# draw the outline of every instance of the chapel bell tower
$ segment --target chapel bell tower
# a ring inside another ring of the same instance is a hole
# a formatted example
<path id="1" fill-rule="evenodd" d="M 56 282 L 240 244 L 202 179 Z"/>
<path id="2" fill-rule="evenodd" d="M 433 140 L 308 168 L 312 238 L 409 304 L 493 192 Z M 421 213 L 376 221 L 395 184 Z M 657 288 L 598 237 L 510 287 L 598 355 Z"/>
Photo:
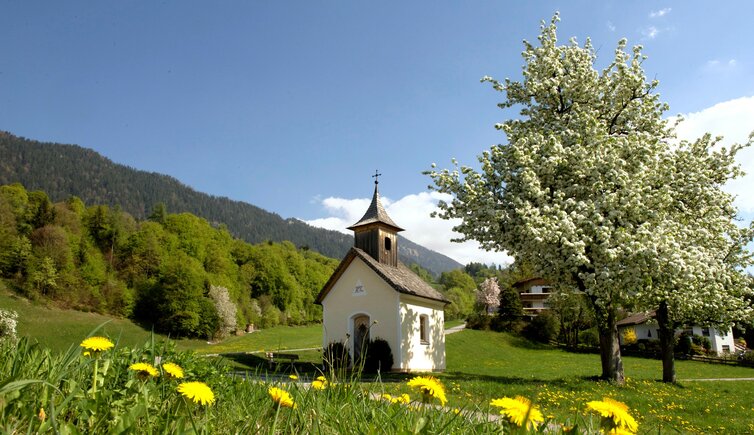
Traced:
<path id="1" fill-rule="evenodd" d="M 380 263 L 394 267 L 398 267 L 398 256 L 397 233 L 404 230 L 392 221 L 381 204 L 378 189 L 378 178 L 381 174 L 376 172 L 373 176 L 375 180 L 375 188 L 371 204 L 365 214 L 359 221 L 347 228 L 354 231 L 355 247 L 364 251 Z"/>

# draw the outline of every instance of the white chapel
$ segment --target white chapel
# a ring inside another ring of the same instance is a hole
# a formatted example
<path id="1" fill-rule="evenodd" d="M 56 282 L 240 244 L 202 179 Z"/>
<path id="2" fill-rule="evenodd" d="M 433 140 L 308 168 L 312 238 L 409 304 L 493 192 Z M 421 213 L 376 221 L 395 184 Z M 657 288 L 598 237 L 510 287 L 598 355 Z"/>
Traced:
<path id="1" fill-rule="evenodd" d="M 397 233 L 404 230 L 394 223 L 382 206 L 378 190 L 378 181 L 375 182 L 374 194 L 369 208 L 360 220 L 348 228 L 354 231 L 355 244 L 343 259 L 317 297 L 316 302 L 323 306 L 323 346 L 339 342 L 346 345 L 352 358 L 358 357 L 358 353 L 370 339 L 381 338 L 389 343 L 394 358 L 392 370 L 410 372 L 442 371 L 446 368 L 444 322 L 444 308 L 449 302 L 442 294 L 433 288 L 398 260 L 398 244 Z"/>

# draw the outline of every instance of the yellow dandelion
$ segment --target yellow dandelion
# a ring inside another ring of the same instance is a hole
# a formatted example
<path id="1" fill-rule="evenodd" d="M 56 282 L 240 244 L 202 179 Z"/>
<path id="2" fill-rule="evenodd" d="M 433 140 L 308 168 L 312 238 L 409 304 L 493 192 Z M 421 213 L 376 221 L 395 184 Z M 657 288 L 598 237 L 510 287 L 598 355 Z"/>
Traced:
<path id="1" fill-rule="evenodd" d="M 501 408 L 500 413 L 510 422 L 520 427 L 525 426 L 529 430 L 537 427 L 539 423 L 544 422 L 544 418 L 541 412 L 535 407 L 531 403 L 528 399 L 521 396 L 517 396 L 514 398 L 504 397 L 499 399 L 495 399 L 490 402 L 490 405 Z"/>
<path id="2" fill-rule="evenodd" d="M 91 354 L 92 353 L 88 351 L 84 351 L 83 354 L 85 356 L 90 356 Z"/>
<path id="3" fill-rule="evenodd" d="M 392 395 L 388 394 L 389 393 L 385 393 L 381 395 L 381 398 L 388 401 L 392 401 L 393 398 Z"/>
<path id="4" fill-rule="evenodd" d="M 327 388 L 328 382 L 325 380 L 321 380 L 318 378 L 311 382 L 312 389 L 313 388 L 317 390 L 324 390 Z"/>
<path id="5" fill-rule="evenodd" d="M 621 402 L 608 398 L 604 398 L 603 401 L 591 401 L 587 403 L 587 409 L 598 413 L 602 418 L 601 427 L 609 431 L 616 428 L 625 429 L 631 432 L 636 432 L 638 428 L 638 424 L 634 418 L 629 414 L 627 406 Z"/>
<path id="6" fill-rule="evenodd" d="M 81 342 L 80 346 L 91 352 L 99 352 L 103 351 L 108 350 L 114 347 L 114 343 L 108 339 L 104 337 L 94 336 L 96 337 L 90 337 L 86 339 Z"/>
<path id="7" fill-rule="evenodd" d="M 44 408 L 40 408 L 40 410 L 38 414 L 38 419 L 41 421 L 45 421 L 46 417 L 46 412 L 45 414 Z"/>
<path id="8" fill-rule="evenodd" d="M 316 380 L 321 382 L 325 382 L 327 381 L 326 377 L 320 375 L 320 376 L 317 377 Z"/>
<path id="9" fill-rule="evenodd" d="M 271 387 L 268 389 L 268 393 L 273 401 L 279 406 L 281 406 L 295 409 L 297 406 L 294 402 L 290 394 L 286 391 L 282 389 L 275 387 Z"/>
<path id="10" fill-rule="evenodd" d="M 391 403 L 406 404 L 410 404 L 411 400 L 409 395 L 404 393 L 401 396 L 395 397 L 391 399 Z"/>
<path id="11" fill-rule="evenodd" d="M 292 375 L 289 375 L 289 379 L 294 380 L 294 381 L 298 380 L 298 376 L 294 374 L 290 374 Z"/>
<path id="12" fill-rule="evenodd" d="M 407 385 L 417 389 L 422 393 L 424 402 L 427 403 L 432 399 L 437 399 L 443 406 L 447 401 L 444 388 L 439 379 L 429 376 L 418 376 L 408 381 Z"/>
<path id="13" fill-rule="evenodd" d="M 182 383 L 177 387 L 177 391 L 182 394 L 186 398 L 191 400 L 195 403 L 205 405 L 211 405 L 215 400 L 214 394 L 208 385 L 202 382 L 193 381 L 195 382 L 188 382 Z"/>
<path id="14" fill-rule="evenodd" d="M 170 378 L 179 379 L 184 377 L 184 373 L 181 367 L 174 363 L 169 362 L 161 365 L 164 371 Z"/>
<path id="15" fill-rule="evenodd" d="M 150 364 L 142 362 L 130 364 L 129 369 L 135 371 L 140 378 L 145 379 L 149 377 L 154 377 L 158 376 L 159 371 Z"/>

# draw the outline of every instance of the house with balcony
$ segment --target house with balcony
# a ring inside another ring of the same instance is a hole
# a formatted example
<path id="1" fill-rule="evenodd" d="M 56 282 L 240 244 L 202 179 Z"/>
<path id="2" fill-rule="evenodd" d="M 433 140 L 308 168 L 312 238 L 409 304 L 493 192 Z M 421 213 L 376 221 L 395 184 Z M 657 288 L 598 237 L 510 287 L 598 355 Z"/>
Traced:
<path id="1" fill-rule="evenodd" d="M 513 284 L 513 288 L 517 291 L 521 300 L 524 313 L 526 317 L 535 317 L 545 310 L 549 310 L 548 300 L 552 294 L 553 286 L 547 281 L 541 278 L 535 277 L 519 281 Z"/>

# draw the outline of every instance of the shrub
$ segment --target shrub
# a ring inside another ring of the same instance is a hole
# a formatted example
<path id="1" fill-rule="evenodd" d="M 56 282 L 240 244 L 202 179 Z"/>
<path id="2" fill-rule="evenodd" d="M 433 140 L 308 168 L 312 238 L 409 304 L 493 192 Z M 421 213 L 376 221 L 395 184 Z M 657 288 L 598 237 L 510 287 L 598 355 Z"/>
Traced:
<path id="1" fill-rule="evenodd" d="M 676 352 L 681 354 L 688 355 L 692 355 L 692 340 L 689 334 L 684 331 L 677 339 L 676 348 Z"/>
<path id="2" fill-rule="evenodd" d="M 594 347 L 599 346 L 599 337 L 596 328 L 591 328 L 579 332 L 579 342 L 585 345 L 590 347 Z"/>
<path id="3" fill-rule="evenodd" d="M 637 336 L 635 330 L 632 328 L 626 328 L 623 333 L 622 336 L 624 345 L 625 345 L 629 346 L 637 342 Z"/>
<path id="4" fill-rule="evenodd" d="M 379 371 L 390 371 L 394 362 L 394 358 L 389 344 L 385 339 L 377 338 L 368 342 L 364 367 L 364 371 L 368 373 L 375 373 Z"/>
<path id="5" fill-rule="evenodd" d="M 497 332 L 508 332 L 516 334 L 520 334 L 526 326 L 527 324 L 524 320 L 507 320 L 502 317 L 500 315 L 492 317 L 490 324 L 490 329 Z"/>
<path id="6" fill-rule="evenodd" d="M 747 351 L 740 356 L 740 360 L 750 364 L 754 365 L 754 351 Z"/>
<path id="7" fill-rule="evenodd" d="M 466 320 L 466 327 L 470 329 L 479 330 L 489 330 L 491 323 L 493 317 L 483 313 L 474 313 L 469 316 Z"/>
<path id="8" fill-rule="evenodd" d="M 708 351 L 711 350 L 712 345 L 710 339 L 707 337 L 695 335 L 693 336 L 692 337 L 692 343 L 704 349 L 704 351 Z"/>
<path id="9" fill-rule="evenodd" d="M 332 342 L 324 349 L 323 360 L 323 365 L 326 371 L 337 371 L 345 369 L 349 366 L 350 358 L 349 352 L 347 346 L 341 342 Z"/>
<path id="10" fill-rule="evenodd" d="M 523 335 L 531 340 L 546 343 L 556 340 L 559 332 L 560 325 L 557 317 L 547 312 L 543 312 L 532 319 L 530 323 L 523 329 Z"/>

